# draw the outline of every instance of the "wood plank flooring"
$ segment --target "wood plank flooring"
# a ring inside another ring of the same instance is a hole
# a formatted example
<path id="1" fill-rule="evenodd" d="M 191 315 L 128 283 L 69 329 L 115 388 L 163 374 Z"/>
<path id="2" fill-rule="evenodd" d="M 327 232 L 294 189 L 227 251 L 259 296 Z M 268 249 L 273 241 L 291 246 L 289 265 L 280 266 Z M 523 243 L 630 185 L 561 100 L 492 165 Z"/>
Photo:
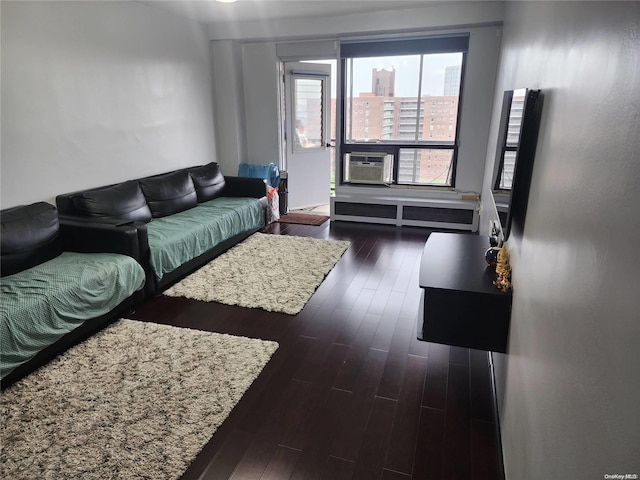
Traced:
<path id="1" fill-rule="evenodd" d="M 326 221 L 322 227 L 275 223 L 264 229 L 267 233 L 350 240 L 350 247 L 298 316 L 162 296 L 147 301 L 129 318 L 276 341 L 281 345 L 267 366 L 183 476 L 183 480 L 252 479 L 366 479 L 397 480 L 424 479 L 497 480 L 503 478 L 487 352 L 417 341 L 416 326 L 420 296 L 418 281 L 419 261 L 429 230 Z"/>

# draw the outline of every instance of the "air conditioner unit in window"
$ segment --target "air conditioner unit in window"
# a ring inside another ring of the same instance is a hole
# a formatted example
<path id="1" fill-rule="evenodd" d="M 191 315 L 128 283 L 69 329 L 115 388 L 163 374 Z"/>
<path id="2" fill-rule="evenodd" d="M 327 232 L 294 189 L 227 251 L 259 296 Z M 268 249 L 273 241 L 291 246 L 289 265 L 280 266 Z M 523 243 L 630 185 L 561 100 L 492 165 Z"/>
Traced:
<path id="1" fill-rule="evenodd" d="M 349 156 L 349 180 L 351 183 L 372 184 L 384 184 L 391 181 L 391 156 L 385 153 L 351 153 Z"/>

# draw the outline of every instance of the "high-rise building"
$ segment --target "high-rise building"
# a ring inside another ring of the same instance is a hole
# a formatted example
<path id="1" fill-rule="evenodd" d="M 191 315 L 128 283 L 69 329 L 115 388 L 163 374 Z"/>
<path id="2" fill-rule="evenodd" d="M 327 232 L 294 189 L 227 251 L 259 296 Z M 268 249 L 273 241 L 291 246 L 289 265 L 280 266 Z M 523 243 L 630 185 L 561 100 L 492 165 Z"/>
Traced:
<path id="1" fill-rule="evenodd" d="M 445 68 L 444 96 L 459 95 L 460 88 L 461 74 L 461 68 L 460 64 L 455 66 L 450 66 Z"/>
<path id="2" fill-rule="evenodd" d="M 395 69 L 390 70 L 373 68 L 372 73 L 372 92 L 375 96 L 390 97 L 394 97 L 395 85 Z"/>

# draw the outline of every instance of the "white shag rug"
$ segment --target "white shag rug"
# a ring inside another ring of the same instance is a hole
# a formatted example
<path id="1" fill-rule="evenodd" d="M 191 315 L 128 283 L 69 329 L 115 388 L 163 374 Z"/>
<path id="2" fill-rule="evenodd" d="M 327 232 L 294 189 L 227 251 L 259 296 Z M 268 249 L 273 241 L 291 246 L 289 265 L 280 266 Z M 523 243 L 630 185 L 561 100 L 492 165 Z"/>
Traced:
<path id="1" fill-rule="evenodd" d="M 329 240 L 295 236 L 256 233 L 163 292 L 168 296 L 215 302 L 295 315 L 300 312 L 323 280 L 350 245 L 349 241 Z"/>
<path id="2" fill-rule="evenodd" d="M 129 320 L 120 320 L 7 389 L 0 396 L 1 433 L 0 479 L 79 479 L 88 480 L 119 479 L 178 479 L 228 415 L 277 349 L 279 344 L 273 342 Z"/>

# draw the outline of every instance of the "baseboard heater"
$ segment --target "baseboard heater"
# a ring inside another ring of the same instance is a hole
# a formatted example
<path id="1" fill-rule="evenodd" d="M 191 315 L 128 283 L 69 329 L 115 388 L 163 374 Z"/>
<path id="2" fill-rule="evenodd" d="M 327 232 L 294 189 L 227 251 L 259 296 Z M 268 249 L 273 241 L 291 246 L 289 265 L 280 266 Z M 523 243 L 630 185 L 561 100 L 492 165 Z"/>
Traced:
<path id="1" fill-rule="evenodd" d="M 442 207 L 373 203 L 344 202 L 336 200 L 333 206 L 334 220 L 352 221 L 400 225 L 448 228 L 473 231 L 477 230 L 477 218 L 475 214 L 475 209 L 464 208 Z"/>
<path id="2" fill-rule="evenodd" d="M 409 206 L 404 206 L 402 212 L 402 218 L 406 220 L 426 221 L 433 222 L 456 223 L 467 225 L 473 224 L 474 210 L 444 208 Z"/>

